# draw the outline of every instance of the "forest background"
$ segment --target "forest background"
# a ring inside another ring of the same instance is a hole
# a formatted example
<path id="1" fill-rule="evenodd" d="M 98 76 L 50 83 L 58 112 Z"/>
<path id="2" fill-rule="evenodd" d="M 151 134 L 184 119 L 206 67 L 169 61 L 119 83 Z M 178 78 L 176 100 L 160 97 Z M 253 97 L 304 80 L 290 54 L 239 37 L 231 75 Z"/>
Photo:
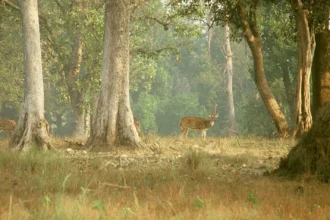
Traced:
<path id="1" fill-rule="evenodd" d="M 225 26 L 210 26 L 207 16 L 201 18 L 194 15 L 183 17 L 164 1 L 150 1 L 148 5 L 141 3 L 132 6 L 130 30 L 131 43 L 130 47 L 130 86 L 131 104 L 134 117 L 141 120 L 142 131 L 160 135 L 176 135 L 180 133 L 179 120 L 186 115 L 207 117 L 204 107 L 210 112 L 216 104 L 220 116 L 214 127 L 208 131 L 208 135 L 226 137 L 229 130 L 229 121 L 226 85 L 226 77 Z M 39 1 L 39 11 L 44 83 L 45 87 L 45 115 L 54 136 L 74 136 L 82 133 L 87 136 L 99 93 L 103 42 L 104 2 L 91 0 L 83 4 L 74 4 L 70 1 L 61 3 L 57 1 Z M 294 126 L 295 90 L 298 61 L 297 35 L 294 22 L 286 4 L 265 4 L 259 6 L 257 15 L 262 35 L 265 73 L 270 87 L 288 121 L 290 127 Z M 237 37 L 240 34 L 233 30 L 231 46 L 233 54 L 233 92 L 235 109 L 236 133 L 242 136 L 252 136 L 277 137 L 277 131 L 266 109 L 253 80 L 253 62 L 251 53 L 245 41 Z M 20 13 L 14 1 L 2 3 L 0 22 L 1 27 L 0 38 L 1 49 L 0 54 L 0 91 L 1 117 L 10 118 L 17 121 L 24 93 L 24 69 Z M 74 77 L 70 76 L 71 67 L 79 65 L 79 71 Z M 81 59 L 76 57 L 81 53 Z M 78 110 L 73 106 L 79 106 Z"/>

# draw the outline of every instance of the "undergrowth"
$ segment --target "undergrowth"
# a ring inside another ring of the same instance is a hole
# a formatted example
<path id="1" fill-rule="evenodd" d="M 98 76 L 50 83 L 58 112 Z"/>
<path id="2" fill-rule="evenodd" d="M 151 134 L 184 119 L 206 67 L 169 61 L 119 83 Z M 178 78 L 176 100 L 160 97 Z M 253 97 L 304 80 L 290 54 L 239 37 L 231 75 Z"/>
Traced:
<path id="1" fill-rule="evenodd" d="M 223 152 L 231 150 L 236 151 L 242 148 L 263 152 L 274 151 L 274 145 L 284 147 L 279 143 L 263 141 L 251 139 L 245 140 L 214 139 L 201 146 L 179 148 L 179 141 L 156 137 L 159 146 L 164 152 L 171 146 L 174 150 L 183 149 L 178 158 L 163 166 L 156 166 L 151 163 L 143 169 L 139 166 L 120 167 L 109 165 L 108 161 L 102 157 L 75 157 L 65 154 L 50 152 L 33 152 L 21 154 L 8 150 L 3 147 L 0 151 L 0 219 L 293 219 L 325 219 L 330 215 L 329 186 L 313 180 L 290 181 L 283 179 L 243 174 L 246 167 L 254 165 L 253 157 L 248 153 L 238 153 L 243 156 L 223 157 L 202 151 L 209 147 Z M 153 154 L 153 158 L 160 157 Z"/>

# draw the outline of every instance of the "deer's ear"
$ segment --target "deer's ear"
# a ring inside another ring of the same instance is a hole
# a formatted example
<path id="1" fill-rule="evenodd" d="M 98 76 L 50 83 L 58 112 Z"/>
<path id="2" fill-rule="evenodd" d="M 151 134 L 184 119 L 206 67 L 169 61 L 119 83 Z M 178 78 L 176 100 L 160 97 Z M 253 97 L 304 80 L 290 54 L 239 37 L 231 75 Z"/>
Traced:
<path id="1" fill-rule="evenodd" d="M 218 113 L 215 117 L 217 118 L 219 116 Z"/>

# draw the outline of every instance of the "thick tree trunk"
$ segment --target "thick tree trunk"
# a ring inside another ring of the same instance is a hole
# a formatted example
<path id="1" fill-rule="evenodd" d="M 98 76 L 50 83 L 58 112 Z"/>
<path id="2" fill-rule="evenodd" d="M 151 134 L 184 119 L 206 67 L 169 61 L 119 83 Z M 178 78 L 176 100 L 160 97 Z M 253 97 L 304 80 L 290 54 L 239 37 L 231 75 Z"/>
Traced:
<path id="1" fill-rule="evenodd" d="M 129 18 L 130 20 L 129 0 L 118 1 L 116 0 L 106 0 L 105 19 L 104 50 L 102 65 L 101 92 L 93 126 L 92 133 L 85 145 L 91 149 L 96 146 L 110 146 L 116 143 L 137 147 L 140 146 L 140 138 L 134 125 L 133 116 L 130 105 L 129 98 Z"/>
<path id="2" fill-rule="evenodd" d="M 228 23 L 225 28 L 226 49 L 226 88 L 228 104 L 229 123 L 228 132 L 228 136 L 233 136 L 237 134 L 237 130 L 235 116 L 234 100 L 233 95 L 233 89 L 232 85 L 233 75 L 232 54 L 230 40 L 230 29 Z"/>
<path id="3" fill-rule="evenodd" d="M 330 35 L 329 19 L 325 18 L 326 22 L 325 27 L 329 27 L 322 32 L 315 35 L 316 45 L 313 63 L 313 104 L 312 111 L 313 109 L 313 116 L 315 116 L 319 110 L 328 103 L 330 103 Z"/>
<path id="4" fill-rule="evenodd" d="M 288 129 L 289 131 L 288 125 L 286 119 L 279 106 L 270 89 L 265 75 L 263 63 L 262 47 L 261 38 L 260 34 L 257 28 L 255 10 L 251 10 L 250 21 L 246 19 L 246 12 L 244 7 L 239 2 L 238 8 L 241 18 L 243 29 L 243 35 L 247 42 L 252 53 L 254 64 L 254 70 L 255 74 L 254 79 L 259 92 L 267 110 L 269 113 L 277 129 L 279 136 L 283 138 L 289 136 Z"/>
<path id="5" fill-rule="evenodd" d="M 43 87 L 42 64 L 41 55 L 40 38 L 38 14 L 38 7 L 37 0 L 19 0 L 22 16 L 23 37 L 24 47 L 25 83 L 25 96 L 23 105 L 15 132 L 10 141 L 10 147 L 21 150 L 26 151 L 35 146 L 40 146 L 45 150 L 51 149 L 52 146 L 49 140 L 49 126 L 44 117 L 44 92 Z"/>
<path id="6" fill-rule="evenodd" d="M 311 128 L 312 124 L 312 119 L 310 99 L 310 77 L 315 46 L 314 34 L 308 23 L 307 13 L 301 0 L 292 0 L 291 5 L 295 15 L 296 24 L 298 32 L 298 49 L 299 53 L 298 60 L 297 88 L 296 95 L 296 112 L 295 127 L 293 132 L 293 136 L 299 136 L 307 131 Z"/>
<path id="7" fill-rule="evenodd" d="M 324 23 L 324 27 L 323 31 L 315 35 L 316 41 L 315 55 L 313 62 L 313 105 L 314 121 L 311 128 L 299 141 L 299 142 L 295 147 L 291 149 L 287 157 L 281 160 L 279 168 L 274 171 L 275 174 L 290 176 L 298 176 L 306 174 L 310 177 L 314 175 L 314 176 L 323 181 L 328 182 L 330 181 L 330 171 L 329 167 L 330 155 L 330 95 L 330 35 L 329 16 L 330 8 L 321 6 L 323 10 L 318 10 L 317 13 L 324 16 L 322 19 Z M 321 14 L 324 9 L 325 13 Z"/>

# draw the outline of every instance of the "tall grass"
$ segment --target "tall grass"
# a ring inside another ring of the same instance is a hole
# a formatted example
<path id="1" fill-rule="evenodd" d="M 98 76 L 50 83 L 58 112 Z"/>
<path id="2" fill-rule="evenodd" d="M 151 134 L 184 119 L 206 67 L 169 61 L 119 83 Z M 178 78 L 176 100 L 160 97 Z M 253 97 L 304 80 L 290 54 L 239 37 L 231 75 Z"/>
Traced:
<path id="1" fill-rule="evenodd" d="M 167 163 L 162 166 L 156 166 L 151 163 L 145 168 L 134 166 L 123 168 L 112 166 L 104 166 L 105 162 L 101 157 L 72 157 L 52 152 L 32 152 L 24 154 L 20 154 L 6 150 L 0 150 L 0 219 L 326 219 L 330 214 L 329 186 L 315 181 L 304 182 L 300 181 L 291 181 L 275 178 L 240 174 L 239 169 L 226 170 L 222 164 L 229 162 L 230 166 L 239 166 L 250 163 L 250 155 L 246 153 L 239 159 L 234 158 L 227 161 L 225 157 L 218 158 L 201 150 L 208 147 L 208 143 L 199 144 L 200 148 L 191 148 L 184 146 L 179 153 L 182 156 L 172 163 Z M 231 148 L 237 149 L 245 146 L 259 150 L 264 147 L 273 150 L 274 141 L 262 141 L 249 139 L 248 141 L 226 140 L 215 139 L 210 142 L 212 149 L 217 147 L 221 151 Z M 163 155 L 170 145 L 179 149 L 179 143 L 172 139 L 157 138 L 159 147 L 163 149 Z M 297 194 L 297 187 L 302 187 L 303 191 Z M 197 144 L 192 140 L 191 145 Z"/>

